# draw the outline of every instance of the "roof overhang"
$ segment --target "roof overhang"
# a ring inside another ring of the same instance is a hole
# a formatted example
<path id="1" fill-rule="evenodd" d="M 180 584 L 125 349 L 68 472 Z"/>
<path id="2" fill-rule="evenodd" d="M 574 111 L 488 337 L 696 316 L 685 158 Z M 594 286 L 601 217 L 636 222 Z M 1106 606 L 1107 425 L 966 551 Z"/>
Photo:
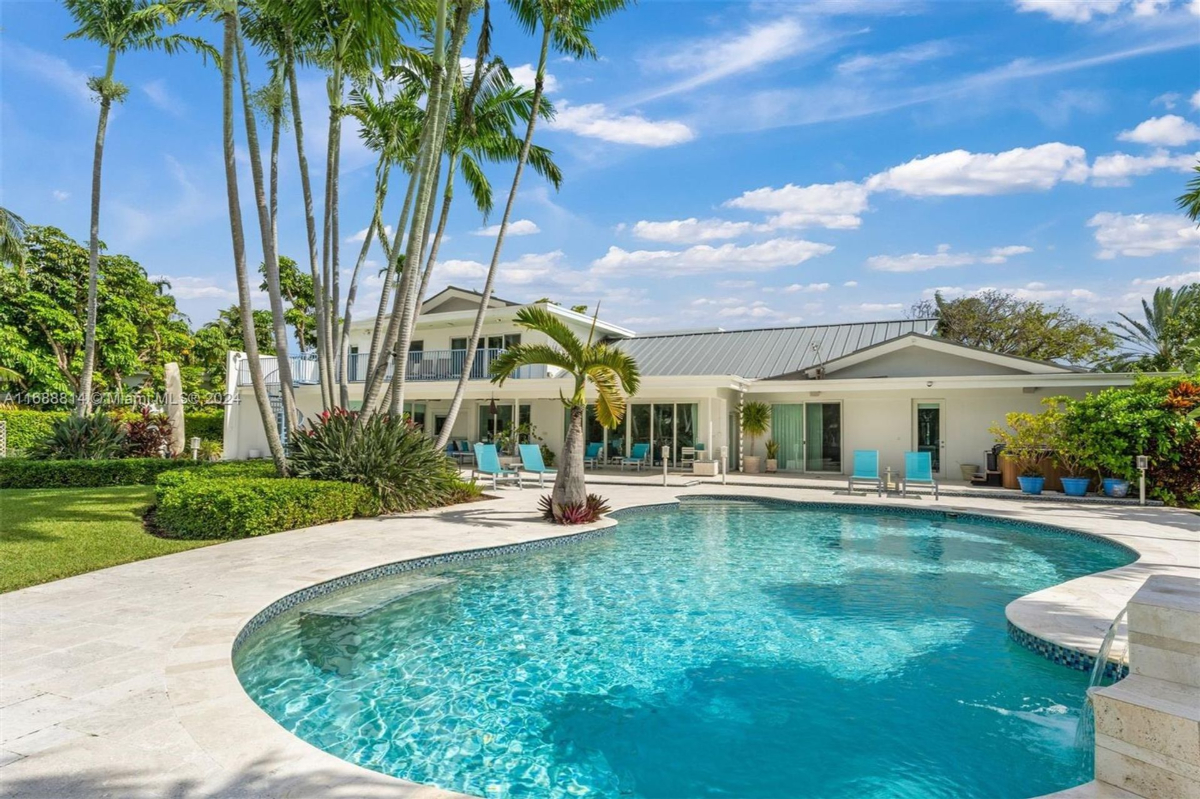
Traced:
<path id="1" fill-rule="evenodd" d="M 778 380 L 755 381 L 748 387 L 748 393 L 766 394 L 795 392 L 817 395 L 823 392 L 835 393 L 925 390 L 998 389 L 1025 389 L 1030 391 L 1075 388 L 1106 388 L 1132 385 L 1142 375 L 1134 373 L 1069 372 L 1039 374 L 877 378 Z"/>
<path id="2" fill-rule="evenodd" d="M 996 353 L 919 333 L 910 333 L 864 348 L 822 364 L 801 370 L 799 374 L 815 379 L 819 374 L 829 375 L 848 367 L 864 363 L 893 353 L 912 348 L 951 355 L 1005 368 L 1018 370 L 1030 374 L 1077 374 L 1077 370 L 1056 363 Z M 772 380 L 786 380 L 789 376 L 783 376 Z"/>

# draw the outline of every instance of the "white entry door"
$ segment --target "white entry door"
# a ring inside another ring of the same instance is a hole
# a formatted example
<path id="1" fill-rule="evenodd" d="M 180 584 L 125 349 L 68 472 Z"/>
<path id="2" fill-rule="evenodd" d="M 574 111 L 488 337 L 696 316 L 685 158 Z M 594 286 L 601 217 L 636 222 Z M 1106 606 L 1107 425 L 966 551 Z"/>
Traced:
<path id="1" fill-rule="evenodd" d="M 945 468 L 946 430 L 945 400 L 913 400 L 913 452 L 930 452 L 933 474 L 943 477 Z"/>

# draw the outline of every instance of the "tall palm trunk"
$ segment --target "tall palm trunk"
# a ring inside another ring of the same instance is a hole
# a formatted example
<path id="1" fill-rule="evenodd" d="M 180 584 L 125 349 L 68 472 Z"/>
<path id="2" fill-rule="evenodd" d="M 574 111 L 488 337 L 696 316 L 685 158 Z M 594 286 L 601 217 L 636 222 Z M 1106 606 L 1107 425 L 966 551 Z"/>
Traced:
<path id="1" fill-rule="evenodd" d="M 423 302 L 431 275 L 433 270 L 448 221 L 449 210 L 454 196 L 454 180 L 458 156 L 452 153 L 449 157 L 447 179 L 444 190 L 440 215 L 437 228 L 423 272 L 416 300 L 416 308 L 420 308 Z"/>
<path id="2" fill-rule="evenodd" d="M 234 138 L 233 75 L 236 42 L 238 38 L 238 15 L 235 1 L 232 8 L 224 13 L 224 29 L 222 75 L 223 124 L 223 149 L 232 242 L 239 297 L 239 310 L 247 358 L 253 389 L 271 454 L 278 472 L 282 477 L 287 475 L 287 464 L 267 390 L 260 363 L 251 302 L 251 291 L 247 272 L 244 235 L 238 187 Z"/>
<path id="3" fill-rule="evenodd" d="M 392 391 L 400 390 L 404 380 L 409 342 L 407 332 L 411 329 L 405 316 L 410 315 L 411 295 L 415 294 L 414 273 L 420 271 L 420 257 L 424 252 L 424 232 L 434 196 L 433 173 L 440 160 L 449 110 L 449 65 L 457 63 L 466 34 L 472 4 L 463 2 L 459 6 L 447 56 L 444 40 L 446 0 L 439 0 L 437 31 L 435 35 L 435 62 L 438 66 L 438 74 L 427 108 L 433 109 L 433 114 L 427 111 L 425 127 L 429 128 L 429 138 L 421 153 L 418 170 L 420 178 L 409 236 L 404 255 L 404 269 L 393 312 L 381 349 L 384 354 L 402 350 L 405 355 L 396 361 L 392 379 L 401 381 Z M 359 424 L 365 424 L 376 410 L 374 403 L 380 396 L 386 372 L 386 359 L 382 359 L 368 379 Z M 407 333 L 401 340 L 401 332 Z M 398 253 L 399 245 L 393 249 Z"/>
<path id="4" fill-rule="evenodd" d="M 409 180 L 404 202 L 395 232 L 395 238 L 390 248 L 386 243 L 386 232 L 382 229 L 377 231 L 382 237 L 381 242 L 388 260 L 377 315 L 375 317 L 365 376 L 373 374 L 379 355 L 379 346 L 384 336 L 384 328 L 388 307 L 391 302 L 395 281 L 397 264 L 396 259 L 402 236 L 407 224 L 417 185 L 417 177 L 415 168 Z"/>
<path id="5" fill-rule="evenodd" d="M 340 339 L 339 356 L 342 366 L 339 370 L 339 383 L 341 404 L 343 408 L 349 406 L 349 385 L 350 376 L 349 347 L 349 335 L 352 318 L 352 312 L 356 297 L 360 272 L 364 264 L 376 231 L 382 224 L 382 211 L 388 188 L 389 168 L 385 155 L 381 155 L 376 171 L 377 175 L 373 215 L 353 271 L 348 289 L 345 309 Z M 385 243 L 383 245 L 385 256 L 390 250 Z M 386 232 L 381 241 L 386 243 Z"/>
<path id="6" fill-rule="evenodd" d="M 116 49 L 109 49 L 103 81 L 99 86 L 100 106 L 94 149 L 92 177 L 89 255 L 89 273 L 86 317 L 84 335 L 84 357 L 78 391 L 75 400 L 77 414 L 84 415 L 90 413 L 92 405 L 92 386 L 96 360 L 96 340 L 99 264 L 99 230 L 102 166 L 106 132 L 111 105 L 112 79 L 115 65 Z"/>
<path id="7" fill-rule="evenodd" d="M 527 161 L 539 113 L 544 86 L 545 71 L 550 41 L 551 28 L 543 22 L 543 32 L 530 115 L 501 222 L 500 227 L 465 357 L 464 367 L 461 374 L 437 444 L 438 448 L 444 448 L 448 442 L 457 414 L 461 408 L 470 376 L 471 368 L 481 335 L 507 230 L 511 217 L 524 167 Z"/>
<path id="8" fill-rule="evenodd" d="M 583 456 L 583 436 L 584 406 L 573 404 L 569 408 L 569 423 L 551 497 L 552 505 L 560 507 L 586 503 L 586 489 Z"/>
<path id="9" fill-rule="evenodd" d="M 337 217 L 337 208 L 340 154 L 341 110 L 341 97 L 344 85 L 342 61 L 336 58 L 327 86 L 329 113 L 324 211 L 322 261 L 323 284 L 326 291 L 324 299 L 327 309 L 323 333 L 328 367 L 335 383 L 342 366 L 334 361 L 338 352 L 335 330 L 338 305 L 338 257 L 339 249 Z"/>
<path id="10" fill-rule="evenodd" d="M 313 283 L 314 319 L 317 329 L 316 341 L 318 370 L 323 409 L 333 407 L 332 374 L 328 369 L 328 359 L 324 350 L 324 341 L 321 334 L 326 314 L 317 247 L 317 233 L 309 168 L 304 146 L 303 126 L 295 65 L 294 47 L 289 36 L 286 57 L 285 69 L 289 92 L 293 127 L 296 139 L 299 169 L 305 213 L 310 270 Z"/>
<path id="11" fill-rule="evenodd" d="M 258 215 L 264 261 L 264 268 L 272 321 L 280 394 L 284 410 L 285 429 L 289 437 L 294 434 L 297 418 L 285 315 L 280 285 L 279 266 L 274 224 L 265 186 L 256 121 L 253 108 L 242 37 L 239 33 L 235 38 L 240 85 L 256 207 Z"/>

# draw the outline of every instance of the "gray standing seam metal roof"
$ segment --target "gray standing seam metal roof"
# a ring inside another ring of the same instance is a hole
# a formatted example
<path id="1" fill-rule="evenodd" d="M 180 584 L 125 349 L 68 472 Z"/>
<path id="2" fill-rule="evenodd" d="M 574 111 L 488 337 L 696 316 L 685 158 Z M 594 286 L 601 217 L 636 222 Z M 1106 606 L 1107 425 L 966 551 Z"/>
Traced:
<path id="1" fill-rule="evenodd" d="M 634 357 L 643 376 L 670 376 L 733 375 L 750 379 L 762 379 L 808 368 L 909 333 L 932 334 L 936 325 L 934 318 L 883 322 L 855 323 L 813 326 L 639 336 L 613 343 Z M 819 344 L 819 352 L 814 350 L 813 344 Z"/>

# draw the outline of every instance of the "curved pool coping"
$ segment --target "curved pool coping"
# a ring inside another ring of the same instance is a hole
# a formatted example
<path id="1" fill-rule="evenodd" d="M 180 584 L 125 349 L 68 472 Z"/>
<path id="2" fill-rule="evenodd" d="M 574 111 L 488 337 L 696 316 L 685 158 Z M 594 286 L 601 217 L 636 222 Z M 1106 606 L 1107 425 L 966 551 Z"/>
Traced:
<path id="1" fill-rule="evenodd" d="M 581 530 L 558 532 L 537 522 L 537 491 L 502 491 L 494 501 L 402 516 L 353 520 L 221 544 L 106 569 L 0 595 L 1 702 L 7 727 L 0 731 L 0 784 L 9 796 L 80 798 L 123 789 L 126 795 L 167 796 L 185 787 L 196 795 L 243 795 L 364 799 L 368 797 L 447 798 L 461 795 L 370 771 L 311 746 L 282 727 L 248 696 L 233 669 L 233 643 L 252 620 L 280 599 L 340 577 L 396 562 L 589 533 L 617 524 L 613 518 Z M 694 487 L 604 486 L 609 502 L 618 510 L 673 503 L 686 496 L 748 497 L 897 510 L 931 508 L 1043 524 L 1089 534 L 1127 546 L 1141 555 L 1132 565 L 1079 578 L 1020 598 L 1004 609 L 1009 622 L 1037 637 L 1076 651 L 1094 651 L 1109 621 L 1150 574 L 1200 575 L 1200 516 L 1173 509 L 1016 503 L 1000 499 L 947 497 L 935 506 L 927 497 L 882 498 L 811 489 L 709 483 Z"/>

